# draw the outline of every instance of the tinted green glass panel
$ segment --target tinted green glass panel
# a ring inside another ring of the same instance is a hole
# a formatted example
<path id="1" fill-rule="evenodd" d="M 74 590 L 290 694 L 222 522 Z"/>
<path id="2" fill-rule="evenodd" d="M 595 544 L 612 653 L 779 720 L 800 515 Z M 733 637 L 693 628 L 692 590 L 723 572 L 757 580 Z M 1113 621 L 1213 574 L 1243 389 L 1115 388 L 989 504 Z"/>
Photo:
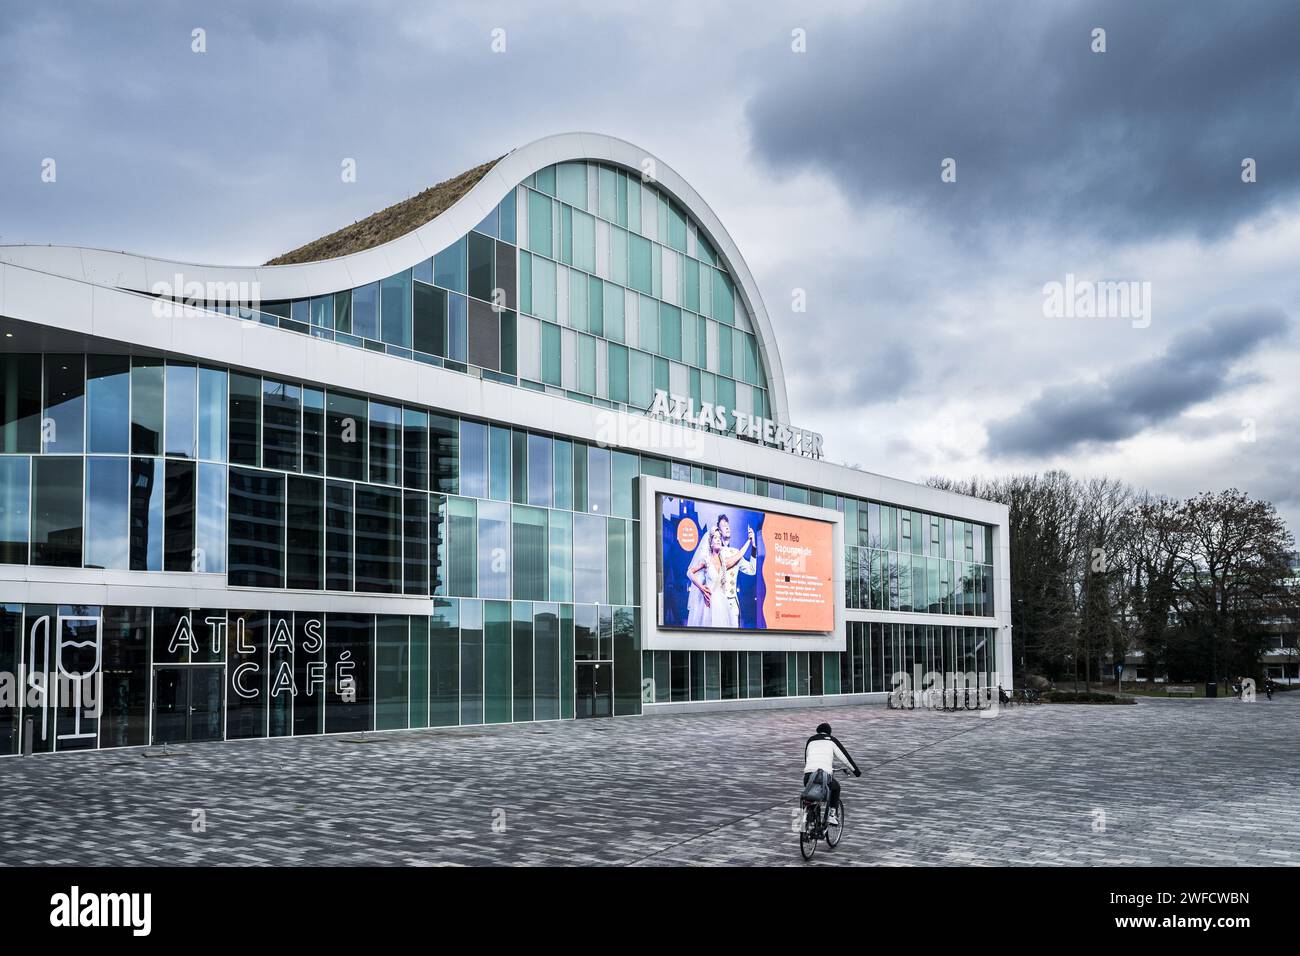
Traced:
<path id="1" fill-rule="evenodd" d="M 483 670 L 484 692 L 484 722 L 489 723 L 509 722 L 512 718 L 512 651 L 511 604 L 505 601 L 486 601 L 484 605 L 484 659 Z"/>
<path id="2" fill-rule="evenodd" d="M 377 730 L 408 728 L 410 717 L 410 646 L 408 618 L 403 615 L 376 615 L 376 698 L 375 709 Z"/>
<path id="3" fill-rule="evenodd" d="M 528 225 L 529 229 L 528 246 L 530 252 L 554 259 L 552 215 L 552 202 L 545 196 L 531 190 L 528 194 Z"/>

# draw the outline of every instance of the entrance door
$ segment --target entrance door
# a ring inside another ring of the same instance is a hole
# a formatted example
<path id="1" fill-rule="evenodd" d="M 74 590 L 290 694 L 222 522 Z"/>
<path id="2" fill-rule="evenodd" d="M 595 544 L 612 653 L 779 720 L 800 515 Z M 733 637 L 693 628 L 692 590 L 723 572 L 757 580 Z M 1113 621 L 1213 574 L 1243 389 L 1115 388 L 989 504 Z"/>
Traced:
<path id="1" fill-rule="evenodd" d="M 577 718 L 607 717 L 612 715 L 612 665 L 608 663 L 580 663 L 575 666 L 575 714 Z"/>
<path id="2" fill-rule="evenodd" d="M 153 744 L 222 740 L 222 698 L 224 683 L 224 669 L 218 666 L 155 667 Z"/>

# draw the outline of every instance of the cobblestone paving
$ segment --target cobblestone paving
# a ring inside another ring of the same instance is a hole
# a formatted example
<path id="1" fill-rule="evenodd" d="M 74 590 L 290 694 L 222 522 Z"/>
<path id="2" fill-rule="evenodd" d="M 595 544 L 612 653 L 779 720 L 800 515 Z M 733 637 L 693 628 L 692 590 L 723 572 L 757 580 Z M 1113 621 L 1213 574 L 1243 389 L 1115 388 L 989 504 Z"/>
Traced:
<path id="1" fill-rule="evenodd" d="M 1044 706 L 1014 709 L 990 720 L 976 715 L 892 711 L 876 706 L 702 714 L 322 738 L 192 745 L 163 758 L 138 750 L 0 760 L 0 865 L 63 864 L 802 865 L 791 823 L 799 785 L 803 740 L 819 720 L 829 718 L 864 770 L 863 779 L 844 782 L 848 824 L 840 848 L 819 851 L 812 865 L 1131 865 L 1300 864 L 1300 691 L 1250 705 L 1227 700 L 1146 701 L 1132 707 Z M 193 833 L 194 810 L 205 814 L 205 832 Z"/>

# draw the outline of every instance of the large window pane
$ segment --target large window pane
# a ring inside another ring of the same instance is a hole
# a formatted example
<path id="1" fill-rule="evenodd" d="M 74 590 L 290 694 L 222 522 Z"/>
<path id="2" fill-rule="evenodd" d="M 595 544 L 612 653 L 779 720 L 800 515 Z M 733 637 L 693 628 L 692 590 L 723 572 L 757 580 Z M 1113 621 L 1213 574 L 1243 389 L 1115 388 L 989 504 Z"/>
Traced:
<path id="1" fill-rule="evenodd" d="M 229 560 L 228 581 L 233 586 L 281 588 L 284 580 L 285 488 L 284 475 L 231 467 L 229 474 L 229 511 L 228 526 Z"/>
<path id="2" fill-rule="evenodd" d="M 194 570 L 194 558 L 196 519 L 196 465 L 193 461 L 171 460 L 165 462 L 164 506 L 165 510 L 164 570 L 182 572 Z"/>
<path id="3" fill-rule="evenodd" d="M 26 564 L 28 560 L 28 547 L 31 459 L 24 456 L 16 457 L 0 457 L 0 564 Z"/>
<path id="4" fill-rule="evenodd" d="M 459 464 L 460 450 L 459 423 L 456 419 L 438 415 L 429 415 L 431 490 L 446 494 L 455 494 L 459 492 Z"/>
<path id="5" fill-rule="evenodd" d="M 572 546 L 572 514 L 566 511 L 551 511 L 549 515 L 549 583 L 550 601 L 571 601 L 573 597 Z"/>
<path id="6" fill-rule="evenodd" d="M 375 717 L 377 730 L 403 729 L 409 726 L 410 699 L 409 677 L 410 647 L 408 618 L 403 615 L 378 615 L 376 619 L 376 692 Z"/>
<path id="7" fill-rule="evenodd" d="M 573 508 L 573 459 L 571 442 L 556 439 L 552 441 L 554 466 L 552 488 L 553 507 L 560 509 L 569 510 Z"/>
<path id="8" fill-rule="evenodd" d="M 430 683 L 429 678 L 430 654 L 429 618 L 425 616 L 411 616 L 410 621 L 410 693 L 409 724 L 410 728 L 423 728 L 429 726 Z"/>
<path id="9" fill-rule="evenodd" d="M 374 282 L 353 290 L 351 306 L 351 334 L 364 338 L 379 340 L 379 282 Z"/>
<path id="10" fill-rule="evenodd" d="M 365 456 L 367 443 L 367 403 L 365 399 L 335 392 L 328 392 L 326 404 L 326 430 L 327 476 L 361 481 L 366 480 Z"/>
<path id="11" fill-rule="evenodd" d="M 401 466 L 401 453 L 402 408 L 371 401 L 369 405 L 369 426 L 370 430 L 369 447 L 369 478 L 371 482 L 394 485 L 400 484 Z"/>
<path id="12" fill-rule="evenodd" d="M 403 530 L 404 544 L 403 548 L 404 590 L 407 594 L 424 595 L 429 593 L 430 580 L 429 561 L 429 497 L 426 492 L 408 491 L 404 495 Z"/>
<path id="13" fill-rule="evenodd" d="M 547 580 L 549 561 L 547 529 L 547 510 L 516 505 L 513 510 L 513 556 L 514 562 L 513 595 L 516 599 L 531 600 L 546 600 L 549 596 Z"/>
<path id="14" fill-rule="evenodd" d="M 45 398 L 44 420 L 42 424 L 42 450 L 46 453 L 78 453 L 83 451 L 85 405 L 84 398 L 85 381 L 84 356 L 79 354 L 49 354 L 45 356 L 44 394 Z"/>
<path id="15" fill-rule="evenodd" d="M 403 411 L 403 483 L 405 487 L 424 490 L 428 488 L 429 469 L 428 424 L 428 416 L 425 412 L 405 407 Z"/>
<path id="16" fill-rule="evenodd" d="M 490 454 L 489 459 L 490 466 L 488 496 L 499 501 L 510 501 L 511 481 L 511 431 L 507 428 L 490 426 L 489 433 Z"/>
<path id="17" fill-rule="evenodd" d="M 153 458 L 131 458 L 130 516 L 130 570 L 163 570 L 163 526 L 165 485 L 162 460 Z"/>
<path id="18" fill-rule="evenodd" d="M 303 388 L 302 436 L 302 469 L 304 473 L 318 475 L 324 474 L 325 468 L 325 396 L 322 390 L 310 388 Z"/>
<path id="19" fill-rule="evenodd" d="M 447 355 L 447 292 L 419 282 L 414 284 L 414 330 L 413 347 L 418 351 L 443 357 Z"/>
<path id="20" fill-rule="evenodd" d="M 585 514 L 574 514 L 574 542 L 573 546 L 574 580 L 574 599 L 580 603 L 603 603 L 606 598 L 605 572 L 607 559 L 605 521 L 601 516 Z"/>
<path id="21" fill-rule="evenodd" d="M 469 295 L 485 302 L 491 301 L 495 282 L 494 275 L 495 244 L 492 238 L 477 232 L 472 232 L 467 236 L 468 278 L 468 291 Z"/>
<path id="22" fill-rule="evenodd" d="M 559 679 L 560 657 L 560 630 L 558 606 L 554 604 L 534 604 L 533 608 L 534 658 L 534 720 L 549 720 L 558 719 L 560 715 L 560 683 Z"/>
<path id="23" fill-rule="evenodd" d="M 605 448 L 590 446 L 588 450 L 588 510 L 593 513 L 611 514 L 611 452 Z"/>
<path id="24" fill-rule="evenodd" d="M 288 510 L 287 529 L 286 586 L 292 589 L 320 590 L 322 586 L 324 555 L 324 522 L 323 481 L 318 478 L 287 476 L 287 506 Z"/>
<path id="25" fill-rule="evenodd" d="M 382 317 L 381 338 L 386 343 L 404 348 L 411 347 L 412 272 L 408 269 L 400 273 L 382 280 Z"/>
<path id="26" fill-rule="evenodd" d="M 296 472 L 300 470 L 300 437 L 302 417 L 302 389 L 298 385 L 265 379 L 263 383 L 263 463 L 264 467 Z"/>
<path id="27" fill-rule="evenodd" d="M 614 666 L 614 712 L 616 716 L 641 714 L 641 657 L 637 609 L 623 606 L 614 610 L 613 656 Z"/>
<path id="28" fill-rule="evenodd" d="M 201 368 L 199 374 L 198 421 L 199 425 L 198 452 L 200 458 L 212 461 L 225 461 L 227 457 L 227 374 L 224 370 Z"/>
<path id="29" fill-rule="evenodd" d="M 168 364 L 166 368 L 165 454 L 172 457 L 197 458 L 197 388 L 198 370 L 194 365 Z"/>
<path id="30" fill-rule="evenodd" d="M 128 532 L 130 477 L 130 459 L 118 457 L 110 458 L 88 457 L 86 463 L 86 521 L 87 525 L 85 567 L 113 569 L 128 569 L 129 565 Z"/>
<path id="31" fill-rule="evenodd" d="M 92 452 L 125 454 L 129 451 L 130 435 L 130 358 L 126 356 L 104 355 L 89 355 L 88 359 L 87 378 L 88 450 Z M 0 452 L 5 450 L 0 443 Z M 9 387 L 8 378 L 4 384 Z"/>
<path id="32" fill-rule="evenodd" d="M 353 538 L 353 484 L 330 480 L 326 485 L 326 589 L 338 591 L 352 591 Z"/>
<path id="33" fill-rule="evenodd" d="M 0 354 L 0 410 L 0 453 L 37 453 L 40 449 L 41 389 L 42 369 L 41 356 L 36 354 Z"/>
<path id="34" fill-rule="evenodd" d="M 32 525 L 32 539 L 31 564 L 38 565 L 78 567 L 82 564 L 82 526 L 83 462 L 80 457 L 67 458 L 35 458 L 33 464 Z"/>
<path id="35" fill-rule="evenodd" d="M 310 666 L 315 663 L 324 664 L 325 627 L 324 615 L 296 613 L 294 617 L 294 649 L 293 658 L 294 676 L 297 692 L 293 699 L 293 735 L 311 735 L 323 733 L 324 728 L 324 686 L 313 683 L 313 670 Z"/>
<path id="36" fill-rule="evenodd" d="M 371 665 L 372 659 L 374 615 L 330 613 L 327 617 L 326 645 L 327 685 L 325 729 L 327 733 L 364 731 L 373 729 L 374 719 Z"/>
<path id="37" fill-rule="evenodd" d="M 224 573 L 226 568 L 227 490 L 225 466 L 211 463 L 199 463 L 198 480 L 195 571 L 211 573 Z"/>
<path id="38" fill-rule="evenodd" d="M 466 241 L 463 237 L 434 256 L 434 281 L 437 286 L 465 294 L 467 285 Z"/>
<path id="39" fill-rule="evenodd" d="M 436 494 L 429 497 L 429 529 L 428 533 L 429 551 L 429 595 L 446 596 L 449 592 L 448 584 L 449 562 L 448 546 L 449 538 L 448 500 L 447 496 Z"/>
<path id="40" fill-rule="evenodd" d="M 486 601 L 484 605 L 484 652 L 483 673 L 484 695 L 484 720 L 488 723 L 510 722 L 512 718 L 512 650 L 511 605 L 505 601 Z"/>
<path id="41" fill-rule="evenodd" d="M 132 360 L 131 383 L 131 450 L 133 454 L 158 455 L 162 449 L 164 394 L 164 367 L 161 358 L 137 357 Z"/>
<path id="42" fill-rule="evenodd" d="M 228 618 L 227 663 L 228 685 L 226 693 L 226 737 L 231 740 L 267 737 L 268 703 L 268 660 L 269 624 L 267 612 L 258 611 L 231 611 Z"/>
<path id="43" fill-rule="evenodd" d="M 628 529 L 628 522 L 621 519 L 607 519 L 607 573 L 608 601 L 613 604 L 623 604 L 631 602 L 627 584 L 626 561 Z"/>
<path id="44" fill-rule="evenodd" d="M 463 420 L 460 423 L 460 459 L 459 476 L 460 494 L 475 498 L 488 498 L 488 427 L 482 424 Z"/>
<path id="45" fill-rule="evenodd" d="M 548 508 L 552 505 L 552 444 L 550 439 L 544 436 L 528 434 L 527 472 L 527 503 Z M 567 443 L 564 448 L 567 453 L 568 449 Z"/>
<path id="46" fill-rule="evenodd" d="M 104 701 L 99 742 L 101 748 L 141 745 L 147 744 L 149 730 L 151 609 L 146 607 L 121 608 L 105 607 L 102 614 L 102 684 L 100 690 Z"/>
<path id="47" fill-rule="evenodd" d="M 534 718 L 533 707 L 533 633 L 532 604 L 525 602 L 514 602 L 513 609 L 513 697 L 514 720 L 519 721 L 530 721 Z"/>
<path id="48" fill-rule="evenodd" d="M 459 601 L 440 599 L 434 601 L 433 614 L 430 619 L 429 649 L 429 727 L 458 725 L 460 714 L 459 687 L 460 670 L 459 625 Z"/>
<path id="49" fill-rule="evenodd" d="M 261 436 L 261 381 L 259 377 L 232 373 L 229 382 L 230 394 L 229 403 L 230 461 L 234 464 L 260 466 Z"/>
<path id="50" fill-rule="evenodd" d="M 483 602 L 471 600 L 461 601 L 460 642 L 460 688 L 461 716 L 460 723 L 466 725 L 481 724 L 484 718 L 483 701 L 483 655 L 484 651 L 483 624 Z"/>
<path id="51" fill-rule="evenodd" d="M 448 592 L 451 596 L 474 597 L 477 589 L 477 502 L 473 499 L 452 496 L 448 501 L 448 556 L 450 565 L 448 579 Z"/>
<path id="52" fill-rule="evenodd" d="M 511 568 L 510 549 L 510 505 L 503 503 L 484 501 L 479 503 L 478 514 L 478 596 L 504 599 L 510 597 L 510 572 Z"/>
<path id="53" fill-rule="evenodd" d="M 356 591 L 400 594 L 402 578 L 401 492 L 395 489 L 357 484 L 355 494 L 355 507 Z"/>

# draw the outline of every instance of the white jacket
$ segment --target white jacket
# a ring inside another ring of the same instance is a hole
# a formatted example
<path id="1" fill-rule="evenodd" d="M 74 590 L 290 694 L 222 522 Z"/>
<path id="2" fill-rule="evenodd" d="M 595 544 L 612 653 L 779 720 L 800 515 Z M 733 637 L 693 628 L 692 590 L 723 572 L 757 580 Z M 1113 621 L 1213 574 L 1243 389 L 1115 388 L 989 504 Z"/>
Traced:
<path id="1" fill-rule="evenodd" d="M 834 762 L 837 759 L 843 764 L 858 772 L 857 766 L 834 736 L 815 734 L 807 740 L 805 747 L 805 762 L 804 773 L 811 773 L 821 769 L 829 775 L 833 772 Z"/>

